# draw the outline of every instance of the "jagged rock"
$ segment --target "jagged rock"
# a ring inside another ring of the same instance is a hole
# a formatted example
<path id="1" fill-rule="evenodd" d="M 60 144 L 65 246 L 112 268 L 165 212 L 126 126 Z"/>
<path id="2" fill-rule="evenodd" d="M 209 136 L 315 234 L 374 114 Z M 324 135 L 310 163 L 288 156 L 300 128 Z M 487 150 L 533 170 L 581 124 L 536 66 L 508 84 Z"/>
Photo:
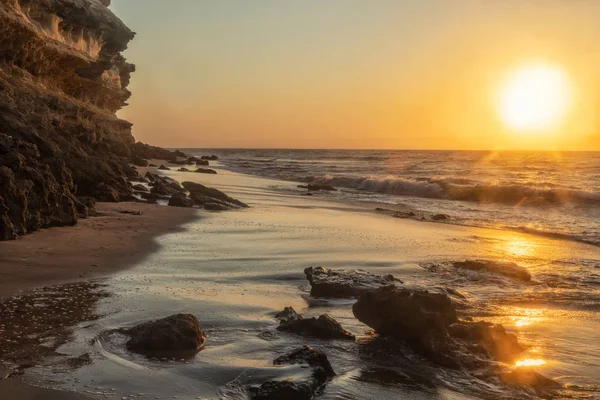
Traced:
<path id="1" fill-rule="evenodd" d="M 527 269 L 511 262 L 501 262 L 478 260 L 469 260 L 462 262 L 455 262 L 451 264 L 456 268 L 466 269 L 474 271 L 486 271 L 505 276 L 510 278 L 527 282 L 531 281 L 531 275 Z"/>
<path id="2" fill-rule="evenodd" d="M 515 335 L 508 334 L 502 326 L 483 322 L 458 322 L 454 305 L 448 295 L 426 291 L 402 289 L 394 286 L 388 286 L 362 294 L 353 307 L 355 317 L 375 330 L 378 334 L 402 340 L 418 352 L 440 365 L 452 368 L 464 367 L 470 369 L 476 369 L 484 365 L 489 365 L 491 360 L 511 361 L 523 351 Z"/>
<path id="3" fill-rule="evenodd" d="M 201 159 L 196 161 L 196 166 L 209 166 L 210 164 L 208 160 L 203 160 Z"/>
<path id="4" fill-rule="evenodd" d="M 144 183 L 149 183 L 149 180 L 144 177 L 140 176 L 136 178 L 136 181 Z"/>
<path id="5" fill-rule="evenodd" d="M 171 198 L 168 196 L 162 195 L 154 193 L 148 193 L 144 192 L 139 195 L 144 199 L 152 201 L 159 200 L 165 200 Z"/>
<path id="6" fill-rule="evenodd" d="M 240 208 L 245 208 L 249 206 L 244 203 L 228 196 L 224 193 L 216 189 L 207 187 L 197 183 L 187 181 L 182 183 L 183 187 L 189 191 L 191 197 L 195 204 L 201 205 L 205 207 L 208 205 L 213 209 L 215 208 L 214 204 L 217 204 L 227 209 Z"/>
<path id="7" fill-rule="evenodd" d="M 306 185 L 298 185 L 298 188 L 306 189 L 310 191 L 336 191 L 338 190 L 334 187 L 330 185 L 310 184 Z"/>
<path id="8" fill-rule="evenodd" d="M 275 318 L 283 321 L 287 321 L 296 319 L 300 319 L 302 317 L 291 307 L 285 307 L 283 311 L 280 312 L 275 315 Z"/>
<path id="9" fill-rule="evenodd" d="M 337 321 L 327 314 L 323 314 L 317 318 L 305 318 L 301 315 L 297 314 L 290 306 L 277 315 L 282 315 L 286 318 L 280 317 L 280 324 L 277 329 L 281 331 L 290 332 L 306 336 L 310 336 L 325 339 L 339 339 L 354 340 L 355 336 L 343 328 Z"/>
<path id="10" fill-rule="evenodd" d="M 305 346 L 296 350 L 289 354 L 278 357 L 274 361 L 274 365 L 293 364 L 308 365 L 312 370 L 311 376 L 305 381 L 269 381 L 265 382 L 259 387 L 250 388 L 248 391 L 251 399 L 256 400 L 305 400 L 312 399 L 319 389 L 323 388 L 330 379 L 336 375 L 327 357 L 323 352 L 314 349 L 308 346 Z"/>
<path id="11" fill-rule="evenodd" d="M 75 204 L 79 218 L 85 218 L 97 216 L 99 214 L 95 210 L 96 200 L 91 197 L 78 197 Z"/>
<path id="12" fill-rule="evenodd" d="M 211 202 L 208 202 L 203 204 L 204 209 L 210 211 L 225 211 L 233 209 L 231 208 L 233 207 L 229 206 L 223 204 Z"/>
<path id="13" fill-rule="evenodd" d="M 217 172 L 216 171 L 212 169 L 199 168 L 194 171 L 194 172 L 198 173 L 211 174 L 217 174 Z"/>
<path id="14" fill-rule="evenodd" d="M 160 170 L 171 170 L 168 166 L 167 168 L 164 164 L 162 164 L 157 168 Z"/>
<path id="15" fill-rule="evenodd" d="M 316 297 L 325 297 L 338 298 L 357 297 L 366 292 L 380 287 L 389 285 L 395 282 L 402 283 L 392 275 L 373 275 L 360 270 L 354 271 L 332 270 L 321 267 L 310 267 L 303 270 L 306 276 L 311 285 L 311 296 Z"/>
<path id="16" fill-rule="evenodd" d="M 194 205 L 193 201 L 189 198 L 183 193 L 174 193 L 170 198 L 168 205 L 170 206 L 179 207 L 190 208 Z"/>
<path id="17" fill-rule="evenodd" d="M 316 350 L 308 346 L 304 346 L 286 355 L 280 356 L 274 360 L 274 365 L 295 364 L 305 364 L 310 366 L 313 370 L 313 374 L 321 378 L 331 378 L 336 375 L 326 355 L 322 351 Z"/>
<path id="18" fill-rule="evenodd" d="M 210 160 L 215 161 L 219 159 L 216 155 L 213 155 L 209 156 L 202 156 L 201 159 L 204 160 Z"/>
<path id="19" fill-rule="evenodd" d="M 137 185 L 133 185 L 132 189 L 136 191 L 143 192 L 149 192 L 149 190 L 145 185 L 139 184 L 135 184 Z"/>
<path id="20" fill-rule="evenodd" d="M 175 150 L 171 153 L 176 157 L 183 157 L 183 158 L 187 157 L 187 155 L 181 151 L 179 150 Z"/>
<path id="21" fill-rule="evenodd" d="M 123 330 L 130 338 L 126 343 L 128 349 L 137 353 L 156 356 L 189 357 L 193 356 L 202 349 L 206 340 L 206 335 L 201 329 L 198 321 L 196 317 L 190 314 L 177 314 L 169 317 L 145 323 L 132 328 Z"/>

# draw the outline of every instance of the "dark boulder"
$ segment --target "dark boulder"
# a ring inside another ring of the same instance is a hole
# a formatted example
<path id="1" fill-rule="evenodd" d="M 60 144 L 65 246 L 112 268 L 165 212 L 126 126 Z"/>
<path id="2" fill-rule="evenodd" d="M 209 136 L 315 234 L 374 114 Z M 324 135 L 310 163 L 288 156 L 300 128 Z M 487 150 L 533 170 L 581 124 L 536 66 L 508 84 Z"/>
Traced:
<path id="1" fill-rule="evenodd" d="M 209 188 L 200 184 L 186 181 L 182 183 L 183 187 L 190 192 L 190 196 L 195 203 L 196 204 L 206 207 L 207 204 L 215 203 L 228 208 L 229 209 L 249 207 L 245 203 L 233 198 L 218 190 L 213 188 Z"/>
<path id="2" fill-rule="evenodd" d="M 322 339 L 337 339 L 354 340 L 355 336 L 343 328 L 337 321 L 325 313 L 319 317 L 305 318 L 301 315 L 295 313 L 295 311 L 290 307 L 279 314 L 285 313 L 285 318 L 280 317 L 280 324 L 277 329 L 281 331 L 294 333 L 305 336 L 316 337 Z"/>
<path id="3" fill-rule="evenodd" d="M 191 172 L 190 170 L 184 167 L 179 168 L 177 171 L 180 172 Z"/>
<path id="4" fill-rule="evenodd" d="M 455 262 L 451 264 L 456 268 L 465 269 L 473 271 L 486 271 L 522 281 L 527 282 L 531 281 L 531 275 L 527 269 L 511 262 L 502 262 L 479 260 L 468 260 L 463 262 Z"/>
<path id="5" fill-rule="evenodd" d="M 436 336 L 441 337 L 446 335 L 448 326 L 458 321 L 454 305 L 448 296 L 442 294 L 398 288 L 394 286 L 387 286 L 363 294 L 353 306 L 353 312 L 356 318 L 372 328 L 379 334 L 409 341 L 419 341 L 425 336 Z"/>
<path id="6" fill-rule="evenodd" d="M 219 159 L 216 155 L 213 155 L 209 156 L 202 156 L 201 159 L 204 160 L 210 160 L 215 161 Z"/>
<path id="7" fill-rule="evenodd" d="M 202 349 L 206 340 L 206 335 L 201 329 L 198 321 L 196 317 L 190 314 L 178 314 L 165 318 L 145 323 L 129 329 L 123 330 L 130 338 L 126 343 L 127 348 L 134 352 L 154 356 L 177 357 L 192 357 Z"/>
<path id="8" fill-rule="evenodd" d="M 168 205 L 171 206 L 177 207 L 190 208 L 194 205 L 193 201 L 189 198 L 183 193 L 175 193 L 170 197 Z"/>
<path id="9" fill-rule="evenodd" d="M 165 166 L 166 165 L 162 164 L 157 168 L 160 170 L 170 170 L 170 168 Z"/>
<path id="10" fill-rule="evenodd" d="M 309 267 L 304 270 L 305 275 L 311 285 L 311 296 L 316 297 L 344 298 L 353 297 L 357 297 L 366 292 L 380 287 L 389 285 L 395 282 L 402 283 L 392 275 L 378 275 L 370 274 L 360 270 L 352 271 L 336 270 L 332 270 L 321 267 Z"/>
<path id="11" fill-rule="evenodd" d="M 196 162 L 196 166 L 209 166 L 210 164 L 208 160 L 197 160 Z"/>
<path id="12" fill-rule="evenodd" d="M 336 191 L 338 190 L 334 187 L 330 185 L 310 184 L 306 185 L 298 185 L 298 188 L 306 189 L 310 191 Z"/>
<path id="13" fill-rule="evenodd" d="M 132 188 L 134 191 L 145 192 L 149 192 L 149 190 L 145 185 L 139 184 L 137 184 L 132 187 Z"/>
<path id="14" fill-rule="evenodd" d="M 326 385 L 328 381 L 336 375 L 327 357 L 322 351 L 316 350 L 308 346 L 304 346 L 286 355 L 280 356 L 274 360 L 274 365 L 296 364 L 305 365 L 312 369 L 311 376 L 303 381 L 293 381 L 289 380 L 281 381 L 269 381 L 265 382 L 259 387 L 253 387 L 248 390 L 251 399 L 256 400 L 306 400 L 313 399 L 316 394 Z"/>
<path id="15" fill-rule="evenodd" d="M 169 199 L 169 196 L 161 195 L 154 193 L 150 193 L 142 192 L 140 194 L 143 199 L 153 201 L 160 200 L 164 200 Z"/>
<path id="16" fill-rule="evenodd" d="M 212 202 L 208 202 L 203 204 L 204 209 L 210 211 L 225 211 L 230 210 L 233 208 L 230 206 L 219 203 Z"/>
<path id="17" fill-rule="evenodd" d="M 194 172 L 198 173 L 209 174 L 217 174 L 217 172 L 216 171 L 212 169 L 199 168 L 194 171 Z"/>
<path id="18" fill-rule="evenodd" d="M 303 318 L 298 314 L 297 314 L 295 310 L 291 307 L 285 307 L 283 311 L 280 312 L 275 315 L 275 318 L 281 321 L 282 320 L 286 321 L 298 319 Z"/>
<path id="19" fill-rule="evenodd" d="M 532 370 L 525 368 L 518 368 L 509 373 L 500 374 L 501 381 L 509 386 L 522 389 L 532 389 L 538 396 L 549 397 L 555 391 L 561 388 L 561 385 L 557 382 L 542 375 Z"/>
<path id="20" fill-rule="evenodd" d="M 479 346 L 481 350 L 485 350 L 484 354 L 489 358 L 505 362 L 511 362 L 520 354 L 524 351 L 524 348 L 520 345 L 516 336 L 506 332 L 505 328 L 501 325 L 480 321 L 481 322 L 471 323 L 465 322 L 452 324 L 448 328 L 449 333 L 453 338 L 461 340 L 462 342 L 475 344 Z"/>

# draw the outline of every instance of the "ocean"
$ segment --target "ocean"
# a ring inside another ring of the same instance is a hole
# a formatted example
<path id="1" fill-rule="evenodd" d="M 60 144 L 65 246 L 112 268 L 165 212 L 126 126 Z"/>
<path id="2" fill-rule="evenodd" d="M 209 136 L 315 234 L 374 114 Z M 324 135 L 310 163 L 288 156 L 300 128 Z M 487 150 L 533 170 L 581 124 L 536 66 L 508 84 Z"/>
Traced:
<path id="1" fill-rule="evenodd" d="M 326 194 L 336 200 L 377 203 L 383 208 L 392 206 L 394 210 L 423 215 L 445 214 L 449 216 L 445 223 L 515 230 L 523 232 L 579 241 L 600 245 L 600 152 L 521 152 L 453 151 L 358 150 L 206 149 L 182 149 L 186 153 L 199 155 L 208 153 L 217 155 L 224 166 L 232 171 L 289 181 L 332 185 L 340 190 Z M 289 185 L 282 185 L 273 189 L 289 190 Z"/>

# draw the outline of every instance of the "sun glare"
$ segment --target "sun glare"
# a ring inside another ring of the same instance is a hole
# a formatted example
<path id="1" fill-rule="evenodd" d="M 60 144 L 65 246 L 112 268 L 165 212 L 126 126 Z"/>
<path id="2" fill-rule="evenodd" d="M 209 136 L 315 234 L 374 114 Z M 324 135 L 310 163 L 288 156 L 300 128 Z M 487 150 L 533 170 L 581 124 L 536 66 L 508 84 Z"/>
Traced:
<path id="1" fill-rule="evenodd" d="M 545 134 L 553 132 L 564 120 L 571 106 L 571 84 L 568 77 L 564 71 L 555 66 L 544 64 L 538 64 L 521 68 L 512 73 L 503 84 L 500 91 L 499 106 L 499 112 L 502 122 L 509 128 L 519 133 Z"/>

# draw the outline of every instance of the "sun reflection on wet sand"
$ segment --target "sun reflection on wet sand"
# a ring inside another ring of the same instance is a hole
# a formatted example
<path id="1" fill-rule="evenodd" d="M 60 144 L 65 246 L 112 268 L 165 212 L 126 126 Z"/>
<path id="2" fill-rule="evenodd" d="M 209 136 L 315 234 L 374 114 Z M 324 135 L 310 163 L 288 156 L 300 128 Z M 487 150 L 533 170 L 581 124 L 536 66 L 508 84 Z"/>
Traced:
<path id="1" fill-rule="evenodd" d="M 545 365 L 547 361 L 540 359 L 523 359 L 516 361 L 515 366 L 516 367 L 529 367 Z"/>
<path id="2" fill-rule="evenodd" d="M 535 256 L 537 252 L 537 247 L 540 245 L 524 235 L 520 235 L 509 232 L 506 232 L 505 238 L 499 242 L 498 246 L 500 250 L 501 250 L 508 255 L 515 257 L 528 257 Z"/>

